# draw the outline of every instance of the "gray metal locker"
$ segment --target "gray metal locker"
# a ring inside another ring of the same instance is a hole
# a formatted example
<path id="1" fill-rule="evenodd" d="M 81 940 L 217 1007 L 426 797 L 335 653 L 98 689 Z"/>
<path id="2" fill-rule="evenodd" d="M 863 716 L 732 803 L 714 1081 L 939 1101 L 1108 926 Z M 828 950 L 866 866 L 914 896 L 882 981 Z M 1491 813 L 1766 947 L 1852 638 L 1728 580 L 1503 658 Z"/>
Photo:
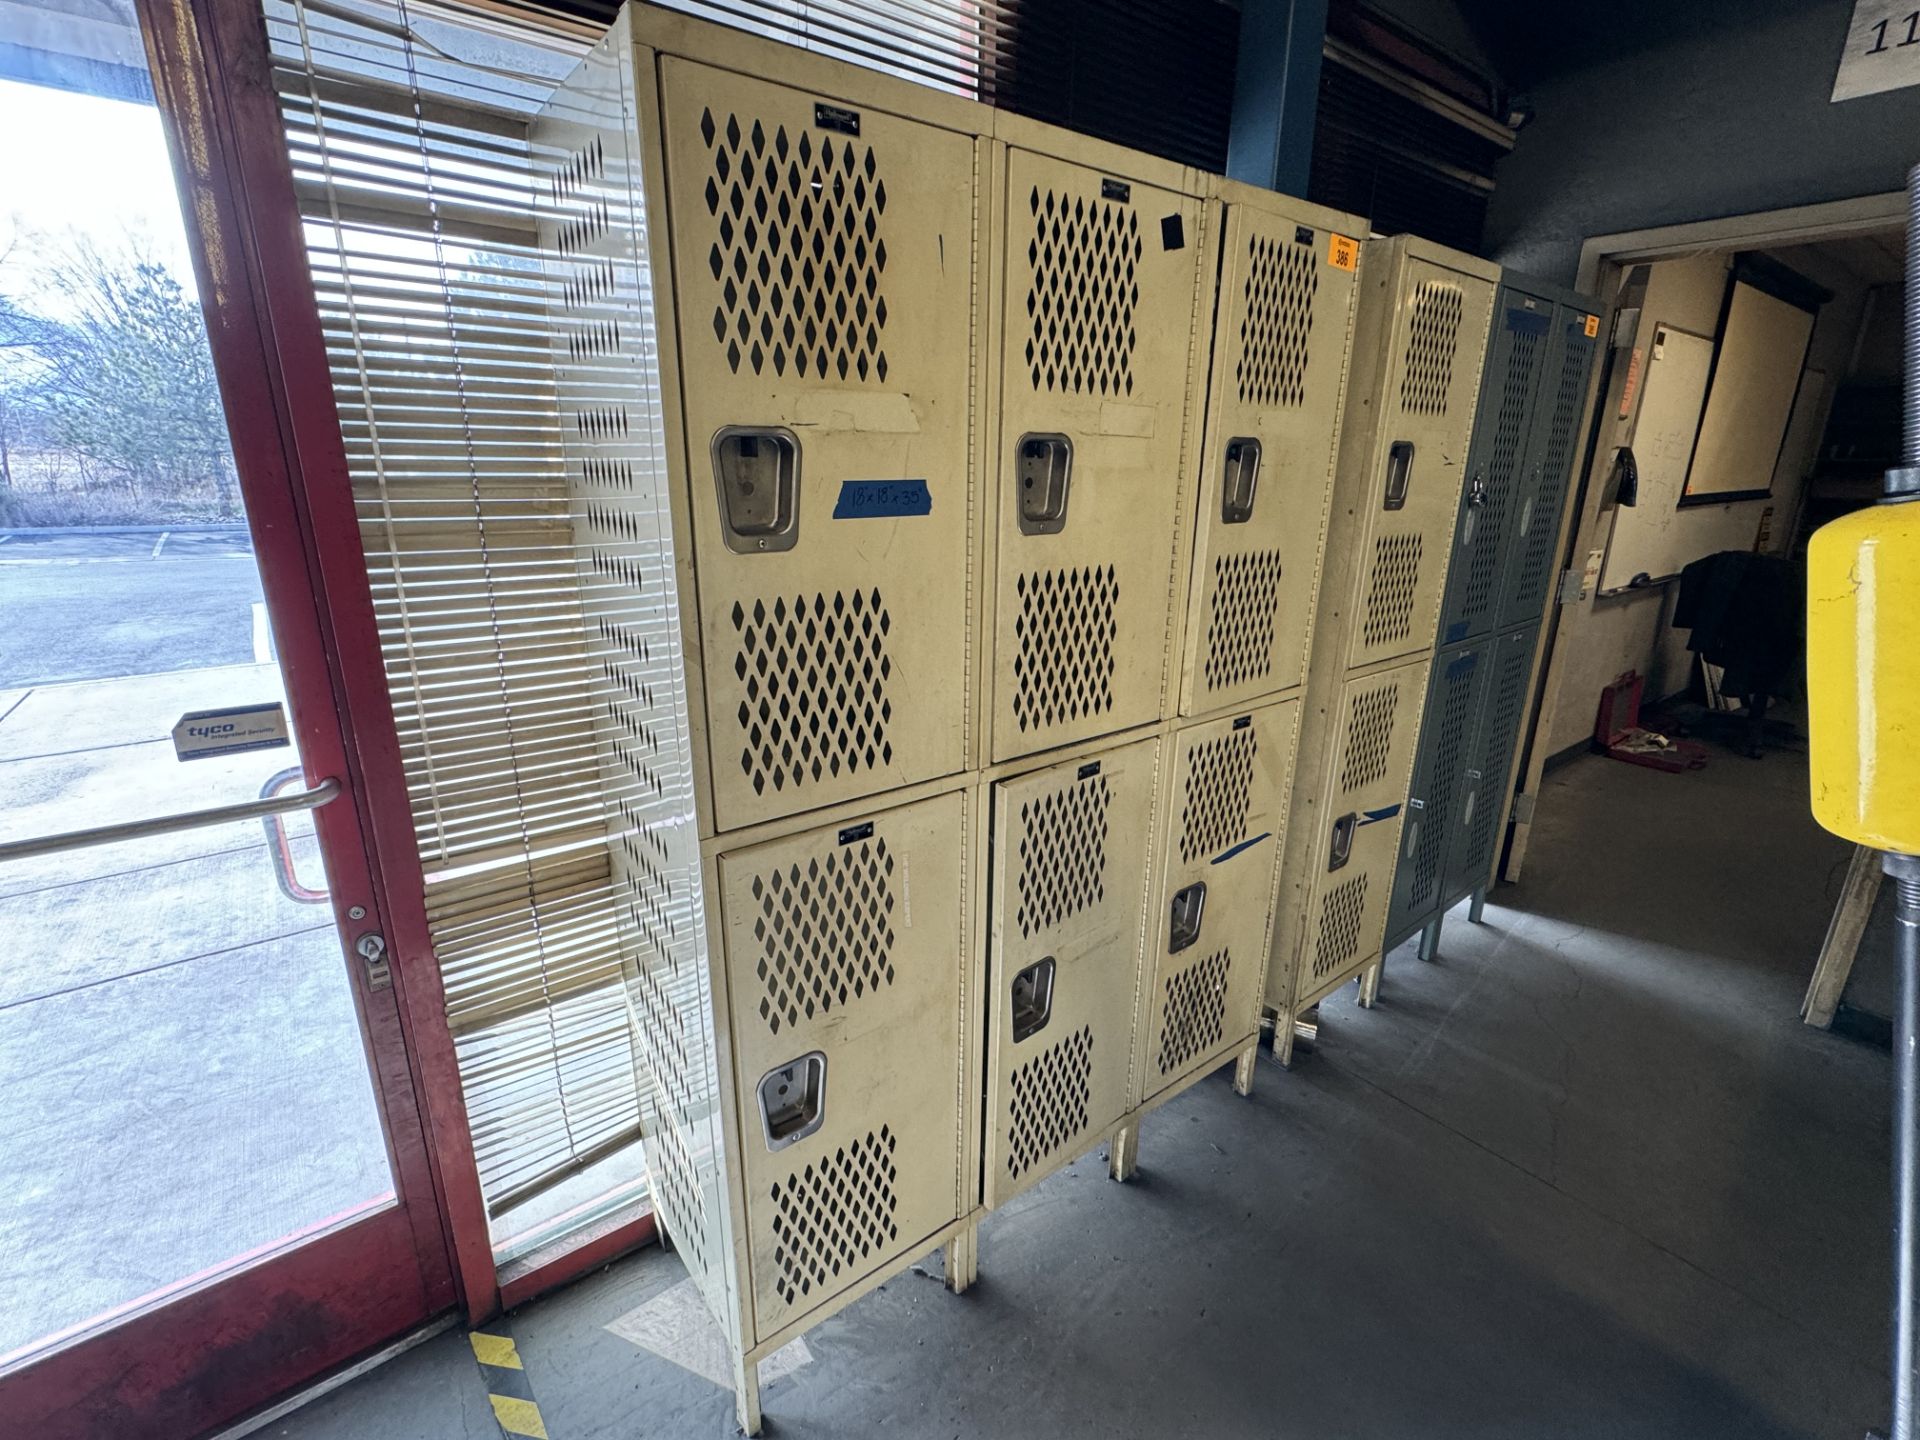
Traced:
<path id="1" fill-rule="evenodd" d="M 1540 621 L 1500 633 L 1490 642 L 1483 659 L 1482 703 L 1440 899 L 1443 910 L 1464 896 L 1486 885 L 1494 864 L 1513 779 L 1519 730 L 1526 711 Z"/>
<path id="2" fill-rule="evenodd" d="M 1425 703 L 1425 721 L 1402 826 L 1401 846 L 1386 924 L 1384 948 L 1390 950 L 1425 923 L 1458 866 L 1455 840 L 1471 801 L 1469 797 L 1479 773 L 1481 720 L 1493 646 L 1490 642 L 1472 641 L 1441 651 L 1434 662 Z"/>
<path id="3" fill-rule="evenodd" d="M 1600 318 L 1582 296 L 1563 294 L 1553 316 L 1555 343 L 1535 408 L 1534 437 L 1535 462 L 1525 468 L 1512 524 L 1508 527 L 1507 552 L 1500 565 L 1504 587 L 1495 624 L 1502 629 L 1540 620 L 1557 566 L 1556 556 L 1566 499 L 1585 433 L 1583 424 L 1600 346 Z"/>

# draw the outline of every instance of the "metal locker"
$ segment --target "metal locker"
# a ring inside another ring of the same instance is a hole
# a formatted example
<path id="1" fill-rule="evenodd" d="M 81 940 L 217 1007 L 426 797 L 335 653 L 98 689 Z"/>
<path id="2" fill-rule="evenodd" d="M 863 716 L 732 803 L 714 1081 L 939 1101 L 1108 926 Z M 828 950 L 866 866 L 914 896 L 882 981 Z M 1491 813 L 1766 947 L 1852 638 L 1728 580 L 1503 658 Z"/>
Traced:
<path id="1" fill-rule="evenodd" d="M 1516 525 L 1535 460 L 1529 449 L 1538 398 L 1558 346 L 1552 327 L 1553 303 L 1504 283 L 1497 294 L 1478 411 L 1467 463 L 1467 480 L 1457 514 L 1438 642 L 1442 647 L 1482 636 L 1495 627 L 1504 596 L 1502 563 L 1510 552 L 1509 533 Z"/>
<path id="2" fill-rule="evenodd" d="M 1449 851 L 1440 899 L 1443 908 L 1489 883 L 1503 831 L 1522 724 L 1527 709 L 1540 621 L 1501 633 L 1488 642 L 1482 698 L 1463 796 Z"/>
<path id="3" fill-rule="evenodd" d="M 1316 1002 L 1379 958 L 1393 883 L 1402 822 L 1430 664 L 1425 657 L 1345 682 L 1337 703 L 1331 750 L 1332 768 L 1312 857 L 1313 873 L 1303 917 L 1304 929 L 1293 991 L 1292 1014 Z"/>
<path id="4" fill-rule="evenodd" d="M 1186 420 L 1202 302 L 1209 294 L 1207 210 L 1196 196 L 1171 187 L 1188 174 L 1162 162 L 1028 123 L 1018 132 L 1128 168 L 1098 168 L 1015 144 L 1005 151 L 1003 304 L 1000 333 L 1000 424 L 990 463 L 998 556 L 992 608 L 991 757 L 1000 762 L 1165 718 L 1177 616 L 1176 593 L 1185 578 L 1192 485 Z"/>
<path id="5" fill-rule="evenodd" d="M 1600 348 L 1601 319 L 1584 296 L 1565 292 L 1545 292 L 1561 294 L 1552 321 L 1556 347 L 1550 354 L 1529 445 L 1531 459 L 1516 497 L 1516 515 L 1500 567 L 1501 587 L 1495 622 L 1502 629 L 1541 619 L 1558 567 L 1557 550 L 1574 468 L 1581 455 L 1590 390 Z"/>
<path id="6" fill-rule="evenodd" d="M 1388 950 L 1419 927 L 1442 896 L 1456 865 L 1457 836 L 1472 812 L 1484 776 L 1479 749 L 1487 681 L 1492 670 L 1492 643 L 1475 641 L 1441 651 L 1433 661 L 1411 784 L 1409 789 L 1383 947 Z"/>
<path id="7" fill-rule="evenodd" d="M 883 109 L 667 55 L 658 62 L 680 372 L 715 828 L 721 832 L 963 770 L 969 765 L 969 621 L 976 555 L 971 440 L 973 368 L 966 343 L 976 316 L 975 180 L 981 141 Z"/>
<path id="8" fill-rule="evenodd" d="M 752 1312 L 757 1335 L 771 1336 L 898 1256 L 922 1247 L 973 1204 L 962 1164 L 966 956 L 968 796 L 955 792 L 722 854 L 717 864 L 739 1127 Z"/>
<path id="9" fill-rule="evenodd" d="M 1153 956 L 1138 1099 L 1149 1103 L 1257 1042 L 1270 939 L 1279 851 L 1284 847 L 1300 705 L 1289 699 L 1242 714 L 1189 725 L 1173 732 L 1168 792 L 1158 850 L 1158 914 L 1149 916 L 1148 949 Z"/>
<path id="10" fill-rule="evenodd" d="M 1356 346 L 1375 346 L 1365 394 L 1357 385 L 1347 415 L 1359 433 L 1342 448 L 1363 470 L 1364 487 L 1354 502 L 1361 514 L 1346 661 L 1348 671 L 1429 651 L 1433 645 L 1472 431 L 1494 292 L 1494 267 L 1409 236 L 1368 248 L 1369 285 L 1387 286 L 1384 316 L 1374 306 L 1357 333 Z"/>
<path id="11" fill-rule="evenodd" d="M 1220 277 L 1178 713 L 1192 717 L 1291 691 L 1303 683 L 1321 568 L 1352 335 L 1361 219 L 1228 181 L 1222 189 Z"/>
<path id="12" fill-rule="evenodd" d="M 1112 1129 L 1130 1109 L 1149 863 L 1163 741 L 1155 737 L 1051 765 L 992 785 L 992 844 L 984 1203 L 996 1207 L 1075 1158 Z"/>

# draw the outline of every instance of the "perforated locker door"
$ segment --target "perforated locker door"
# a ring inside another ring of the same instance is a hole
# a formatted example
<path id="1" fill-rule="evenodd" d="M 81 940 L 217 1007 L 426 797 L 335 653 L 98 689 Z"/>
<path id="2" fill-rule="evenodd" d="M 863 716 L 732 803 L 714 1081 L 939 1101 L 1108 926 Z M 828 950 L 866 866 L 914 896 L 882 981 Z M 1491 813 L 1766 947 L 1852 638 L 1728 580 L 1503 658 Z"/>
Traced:
<path id="1" fill-rule="evenodd" d="M 970 505 L 969 440 L 975 141 L 870 108 L 856 113 L 795 90 L 669 57 L 661 61 L 682 381 L 716 824 L 723 831 L 964 769 L 967 756 Z"/>
<path id="2" fill-rule="evenodd" d="M 1345 258 L 1365 225 L 1357 221 L 1344 233 L 1327 227 L 1328 213 L 1303 205 L 1292 215 L 1257 205 L 1229 204 L 1224 209 L 1223 255 L 1182 680 L 1180 714 L 1208 713 L 1291 690 L 1303 682 L 1326 528 L 1353 323 L 1355 269 L 1329 260 L 1336 244 Z"/>
<path id="3" fill-rule="evenodd" d="M 1491 642 L 1470 642 L 1439 652 L 1431 669 L 1414 766 L 1403 816 L 1393 888 L 1384 933 L 1389 941 L 1422 926 L 1441 902 L 1469 792 L 1478 779 L 1477 749 Z"/>
<path id="4" fill-rule="evenodd" d="M 757 1334 L 766 1337 L 962 1214 L 962 993 L 966 977 L 965 796 L 950 794 L 725 854 L 719 860 L 730 1027 L 735 1059 L 753 1304 Z"/>
<path id="5" fill-rule="evenodd" d="M 1182 473 L 1183 429 L 1205 246 L 1202 205 L 1195 199 L 1015 148 L 1008 150 L 1000 428 L 991 463 L 998 542 L 990 735 L 994 759 L 1003 760 L 1163 718 L 1176 657 L 1168 654 L 1177 548 L 1184 542 L 1192 476 Z"/>
<path id="6" fill-rule="evenodd" d="M 1357 586 L 1347 669 L 1432 649 L 1456 517 L 1463 489 L 1494 289 L 1492 283 L 1410 256 L 1404 260 L 1378 393 L 1372 398 L 1380 412 L 1362 510 L 1364 525 L 1356 562 Z"/>
<path id="7" fill-rule="evenodd" d="M 1188 1077 L 1214 1067 L 1258 1034 L 1279 856 L 1285 845 L 1286 811 L 1298 737 L 1299 701 L 1287 700 L 1242 714 L 1187 726 L 1173 734 L 1168 800 L 1158 849 L 1161 874 L 1159 915 L 1149 916 L 1148 946 L 1153 962 L 1146 1002 L 1148 1020 L 1140 1099 L 1147 1101 Z"/>
<path id="8" fill-rule="evenodd" d="M 1306 932 L 1294 991 L 1297 1008 L 1311 1004 L 1368 964 L 1380 953 L 1429 668 L 1427 659 L 1348 681 L 1338 703 L 1327 804 L 1319 845 L 1312 855 L 1314 878 L 1305 913 Z"/>
<path id="9" fill-rule="evenodd" d="M 1556 308 L 1553 323 L 1558 343 L 1548 362 L 1546 381 L 1535 415 L 1530 445 L 1532 462 L 1527 466 L 1503 563 L 1497 622 L 1501 629 L 1541 619 L 1558 566 L 1556 551 L 1574 470 L 1585 448 L 1585 419 L 1592 372 L 1599 354 L 1601 321 L 1596 312 L 1564 303 Z"/>
<path id="10" fill-rule="evenodd" d="M 1488 882 L 1504 829 L 1506 802 L 1527 705 L 1539 624 L 1535 623 L 1500 633 L 1490 641 L 1479 715 L 1477 719 L 1466 789 L 1450 846 L 1442 900 L 1445 904 Z"/>
<path id="11" fill-rule="evenodd" d="M 1553 303 L 1505 284 L 1498 291 L 1467 468 L 1467 481 L 1460 497 L 1438 640 L 1444 646 L 1485 635 L 1497 625 L 1503 594 L 1502 564 L 1511 551 L 1509 538 L 1519 519 L 1530 472 L 1537 459 L 1531 452 L 1535 416 L 1556 342 L 1552 332 Z"/>
<path id="12" fill-rule="evenodd" d="M 1149 862 L 1161 742 L 1154 738 L 1001 782 L 993 787 L 994 862 L 990 952 L 985 1178 L 985 1203 L 996 1207 L 1070 1160 L 1130 1109 Z"/>

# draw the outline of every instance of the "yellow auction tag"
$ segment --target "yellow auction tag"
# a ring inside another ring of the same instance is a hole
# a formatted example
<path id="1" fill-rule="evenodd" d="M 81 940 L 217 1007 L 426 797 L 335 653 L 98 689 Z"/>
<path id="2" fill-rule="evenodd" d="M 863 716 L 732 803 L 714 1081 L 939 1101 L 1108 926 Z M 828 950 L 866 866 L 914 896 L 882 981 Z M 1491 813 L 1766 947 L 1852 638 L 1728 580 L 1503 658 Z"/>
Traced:
<path id="1" fill-rule="evenodd" d="M 1357 269 L 1358 251 L 1358 243 L 1355 239 L 1337 234 L 1329 234 L 1328 263 L 1335 268 L 1351 271 Z"/>
<path id="2" fill-rule="evenodd" d="M 1599 325 L 1599 317 L 1595 315 L 1588 315 L 1585 320 L 1584 334 L 1588 338 L 1593 338 L 1597 336 Z"/>

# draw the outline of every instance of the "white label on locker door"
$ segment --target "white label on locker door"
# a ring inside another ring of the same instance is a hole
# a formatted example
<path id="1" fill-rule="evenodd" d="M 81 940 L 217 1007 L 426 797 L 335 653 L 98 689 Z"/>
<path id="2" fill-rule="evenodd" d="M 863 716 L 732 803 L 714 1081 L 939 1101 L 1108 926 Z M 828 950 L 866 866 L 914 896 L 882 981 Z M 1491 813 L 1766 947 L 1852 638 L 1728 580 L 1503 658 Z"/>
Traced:
<path id="1" fill-rule="evenodd" d="M 1920 0 L 1857 0 L 1830 101 L 1838 102 L 1920 84 Z"/>

